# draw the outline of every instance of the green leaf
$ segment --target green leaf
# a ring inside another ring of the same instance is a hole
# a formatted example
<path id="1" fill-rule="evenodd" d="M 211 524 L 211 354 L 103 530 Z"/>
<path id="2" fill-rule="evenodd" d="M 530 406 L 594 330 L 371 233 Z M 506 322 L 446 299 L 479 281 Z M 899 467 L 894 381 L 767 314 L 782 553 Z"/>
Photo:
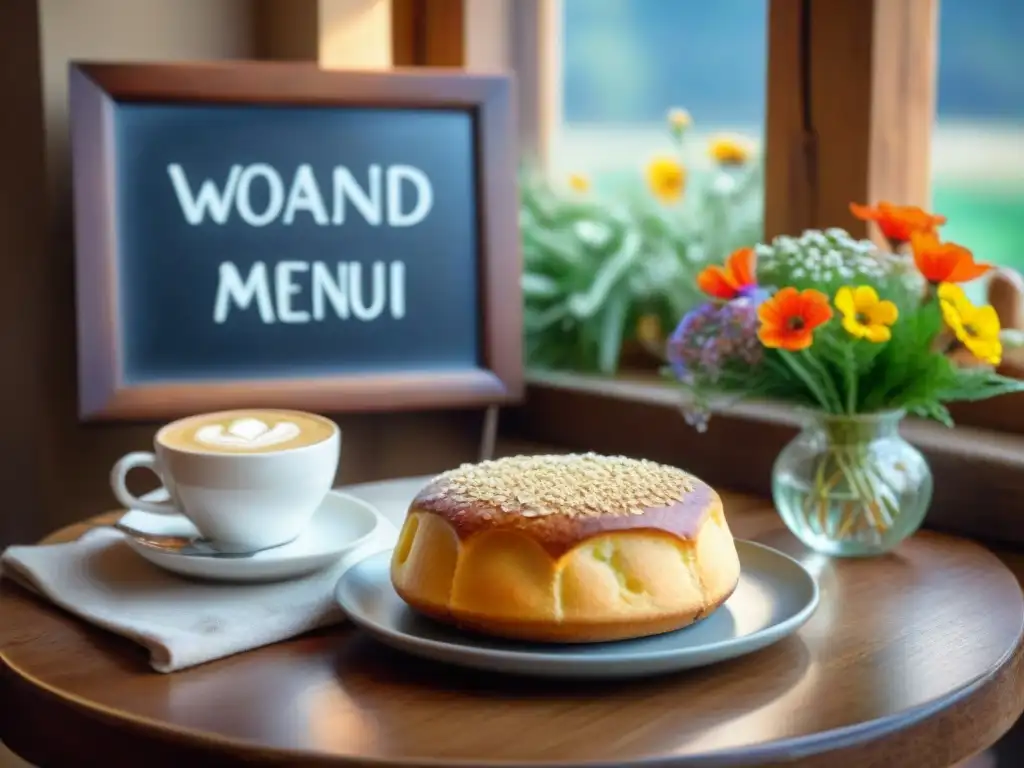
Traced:
<path id="1" fill-rule="evenodd" d="M 544 299 L 558 297 L 561 293 L 558 281 L 546 275 L 528 272 L 524 272 L 521 279 L 523 293 L 526 300 L 535 299 L 539 298 Z"/>
<path id="2" fill-rule="evenodd" d="M 581 266 L 583 259 L 579 246 L 563 234 L 540 228 L 532 228 L 523 230 L 524 251 L 528 250 L 545 260 L 551 262 L 556 262 L 555 267 L 577 269 Z"/>
<path id="3" fill-rule="evenodd" d="M 527 307 L 524 312 L 524 327 L 527 334 L 542 332 L 554 326 L 569 316 L 568 307 L 564 302 L 539 311 Z"/>
<path id="4" fill-rule="evenodd" d="M 797 354 L 783 350 L 778 350 L 777 355 L 811 394 L 819 407 L 828 412 L 841 412 L 841 406 L 830 398 L 830 394 L 814 371 L 808 369 L 805 363 L 808 359 Z"/>
<path id="5" fill-rule="evenodd" d="M 936 367 L 938 358 L 946 359 L 933 349 L 934 341 L 941 329 L 941 316 L 936 302 L 930 302 L 916 309 L 912 307 L 901 308 L 900 318 L 892 328 L 892 338 L 874 358 L 871 366 L 861 378 L 862 393 L 861 406 L 864 411 L 871 411 L 891 407 L 903 407 L 907 401 L 920 399 L 923 388 L 940 386 L 943 372 Z"/>
<path id="6" fill-rule="evenodd" d="M 983 400 L 1002 395 L 1024 391 L 1024 381 L 1002 376 L 987 368 L 959 368 L 949 361 L 953 373 L 948 384 L 938 392 L 937 399 L 946 402 Z"/>
<path id="7" fill-rule="evenodd" d="M 887 399 L 880 404 L 879 408 L 910 408 L 923 403 L 942 401 L 941 391 L 951 381 L 954 369 L 952 363 L 943 355 L 935 352 L 916 358 L 907 377 L 889 395 Z"/>
<path id="8" fill-rule="evenodd" d="M 908 412 L 921 417 L 932 419 L 939 422 L 948 427 L 955 426 L 951 416 L 948 410 L 943 404 L 933 401 L 925 403 L 908 408 Z"/>
<path id="9" fill-rule="evenodd" d="M 614 373 L 617 367 L 624 337 L 625 325 L 629 309 L 629 295 L 623 290 L 618 290 L 609 297 L 602 310 L 600 336 L 598 342 L 598 367 L 600 372 L 607 375 Z"/>
<path id="10" fill-rule="evenodd" d="M 582 319 L 594 316 L 599 310 L 619 281 L 623 279 L 640 254 L 641 239 L 632 232 L 624 243 L 622 249 L 613 257 L 602 264 L 586 292 L 573 294 L 569 300 L 569 308 L 571 313 L 578 318 Z"/>

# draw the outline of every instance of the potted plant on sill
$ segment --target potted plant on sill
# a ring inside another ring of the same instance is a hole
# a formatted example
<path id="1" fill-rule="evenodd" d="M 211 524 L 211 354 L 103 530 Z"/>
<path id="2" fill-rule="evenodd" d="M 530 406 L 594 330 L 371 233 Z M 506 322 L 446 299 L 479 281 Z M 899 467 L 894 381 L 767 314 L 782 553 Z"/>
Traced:
<path id="1" fill-rule="evenodd" d="M 524 260 L 524 328 L 527 366 L 614 375 L 623 363 L 657 370 L 667 334 L 681 315 L 701 300 L 694 277 L 705 265 L 722 263 L 726 255 L 738 246 L 755 242 L 761 226 L 761 167 L 748 141 L 738 137 L 714 136 L 707 146 L 711 172 L 694 173 L 689 155 L 690 116 L 676 108 L 668 113 L 667 127 L 673 151 L 653 158 L 640 175 L 611 180 L 609 189 L 596 190 L 588 177 L 573 173 L 562 183 L 552 183 L 544 174 L 525 170 L 521 177 L 520 221 Z"/>
<path id="2" fill-rule="evenodd" d="M 734 252 L 723 267 L 708 266 L 696 278 L 708 300 L 685 315 L 667 343 L 668 371 L 688 392 L 687 420 L 702 430 L 707 425 L 710 395 L 769 399 L 794 405 L 803 413 L 805 427 L 775 460 L 772 481 L 774 502 L 788 527 L 807 547 L 836 556 L 878 555 L 891 549 L 921 526 L 931 499 L 933 478 L 923 455 L 899 435 L 898 426 L 907 413 L 953 425 L 945 403 L 983 399 L 1024 389 L 1023 382 L 996 373 L 1004 351 L 999 320 L 992 306 L 974 306 L 960 285 L 984 275 L 991 267 L 977 263 L 967 248 L 940 240 L 937 230 L 946 220 L 916 208 L 881 203 L 876 207 L 850 206 L 855 216 L 877 222 L 891 247 L 887 251 L 838 229 L 807 232 Z M 964 349 L 973 357 L 971 366 L 956 362 L 950 352 Z"/>

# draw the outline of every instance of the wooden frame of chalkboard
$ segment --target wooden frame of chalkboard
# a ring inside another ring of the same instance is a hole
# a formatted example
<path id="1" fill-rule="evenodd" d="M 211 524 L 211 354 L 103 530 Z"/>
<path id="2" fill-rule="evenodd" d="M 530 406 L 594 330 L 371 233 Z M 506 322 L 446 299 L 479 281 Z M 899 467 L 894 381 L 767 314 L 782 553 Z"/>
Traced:
<path id="1" fill-rule="evenodd" d="M 152 420 L 229 407 L 290 407 L 329 413 L 489 406 L 519 401 L 523 391 L 521 273 L 518 222 L 516 130 L 511 78 L 435 70 L 352 72 L 322 70 L 312 64 L 256 62 L 213 64 L 117 64 L 76 62 L 71 64 L 70 89 L 76 265 L 79 396 L 79 417 L 84 421 Z M 473 338 L 475 362 L 437 367 L 417 364 L 404 371 L 394 360 L 380 369 L 292 374 L 279 366 L 272 375 L 234 376 L 142 377 L 125 374 L 132 353 L 125 345 L 122 238 L 125 227 L 134 226 L 119 209 L 120 168 L 118 111 L 124 104 L 212 107 L 250 106 L 293 109 L 318 108 L 385 110 L 401 121 L 403 111 L 468 114 L 475 212 L 471 224 L 475 245 L 476 329 Z"/>

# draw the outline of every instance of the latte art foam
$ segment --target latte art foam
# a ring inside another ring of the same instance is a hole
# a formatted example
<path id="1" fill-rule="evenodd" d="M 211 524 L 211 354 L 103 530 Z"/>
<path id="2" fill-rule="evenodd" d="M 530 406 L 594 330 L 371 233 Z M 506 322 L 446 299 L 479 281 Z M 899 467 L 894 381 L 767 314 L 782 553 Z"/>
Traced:
<path id="1" fill-rule="evenodd" d="M 283 421 L 271 426 L 258 418 L 243 418 L 231 422 L 229 425 L 213 424 L 205 425 L 196 430 L 195 438 L 198 442 L 214 447 L 230 447 L 243 450 L 267 447 L 292 440 L 301 433 L 300 427 L 293 422 Z"/>
<path id="2" fill-rule="evenodd" d="M 158 442 L 172 449 L 205 453 L 256 454 L 292 450 L 315 444 L 331 438 L 337 432 L 334 423 L 323 417 L 303 412 L 282 410 L 239 410 L 194 416 L 172 423 L 158 433 Z"/>

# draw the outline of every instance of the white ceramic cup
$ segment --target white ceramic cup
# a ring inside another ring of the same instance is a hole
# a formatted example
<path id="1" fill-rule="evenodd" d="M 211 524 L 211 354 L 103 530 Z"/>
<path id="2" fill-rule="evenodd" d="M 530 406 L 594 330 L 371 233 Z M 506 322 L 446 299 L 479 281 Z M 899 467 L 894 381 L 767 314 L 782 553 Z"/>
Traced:
<path id="1" fill-rule="evenodd" d="M 309 445 L 257 453 L 205 452 L 174 447 L 162 442 L 161 436 L 185 419 L 169 424 L 159 430 L 154 439 L 154 452 L 133 452 L 122 457 L 113 467 L 110 477 L 111 487 L 118 501 L 127 508 L 160 514 L 185 515 L 214 547 L 226 552 L 248 552 L 284 544 L 301 534 L 333 485 L 340 455 L 341 432 L 333 422 L 308 414 L 329 423 L 332 431 L 328 438 Z M 136 468 L 148 468 L 159 477 L 170 498 L 167 502 L 138 499 L 126 487 L 127 473 Z"/>

